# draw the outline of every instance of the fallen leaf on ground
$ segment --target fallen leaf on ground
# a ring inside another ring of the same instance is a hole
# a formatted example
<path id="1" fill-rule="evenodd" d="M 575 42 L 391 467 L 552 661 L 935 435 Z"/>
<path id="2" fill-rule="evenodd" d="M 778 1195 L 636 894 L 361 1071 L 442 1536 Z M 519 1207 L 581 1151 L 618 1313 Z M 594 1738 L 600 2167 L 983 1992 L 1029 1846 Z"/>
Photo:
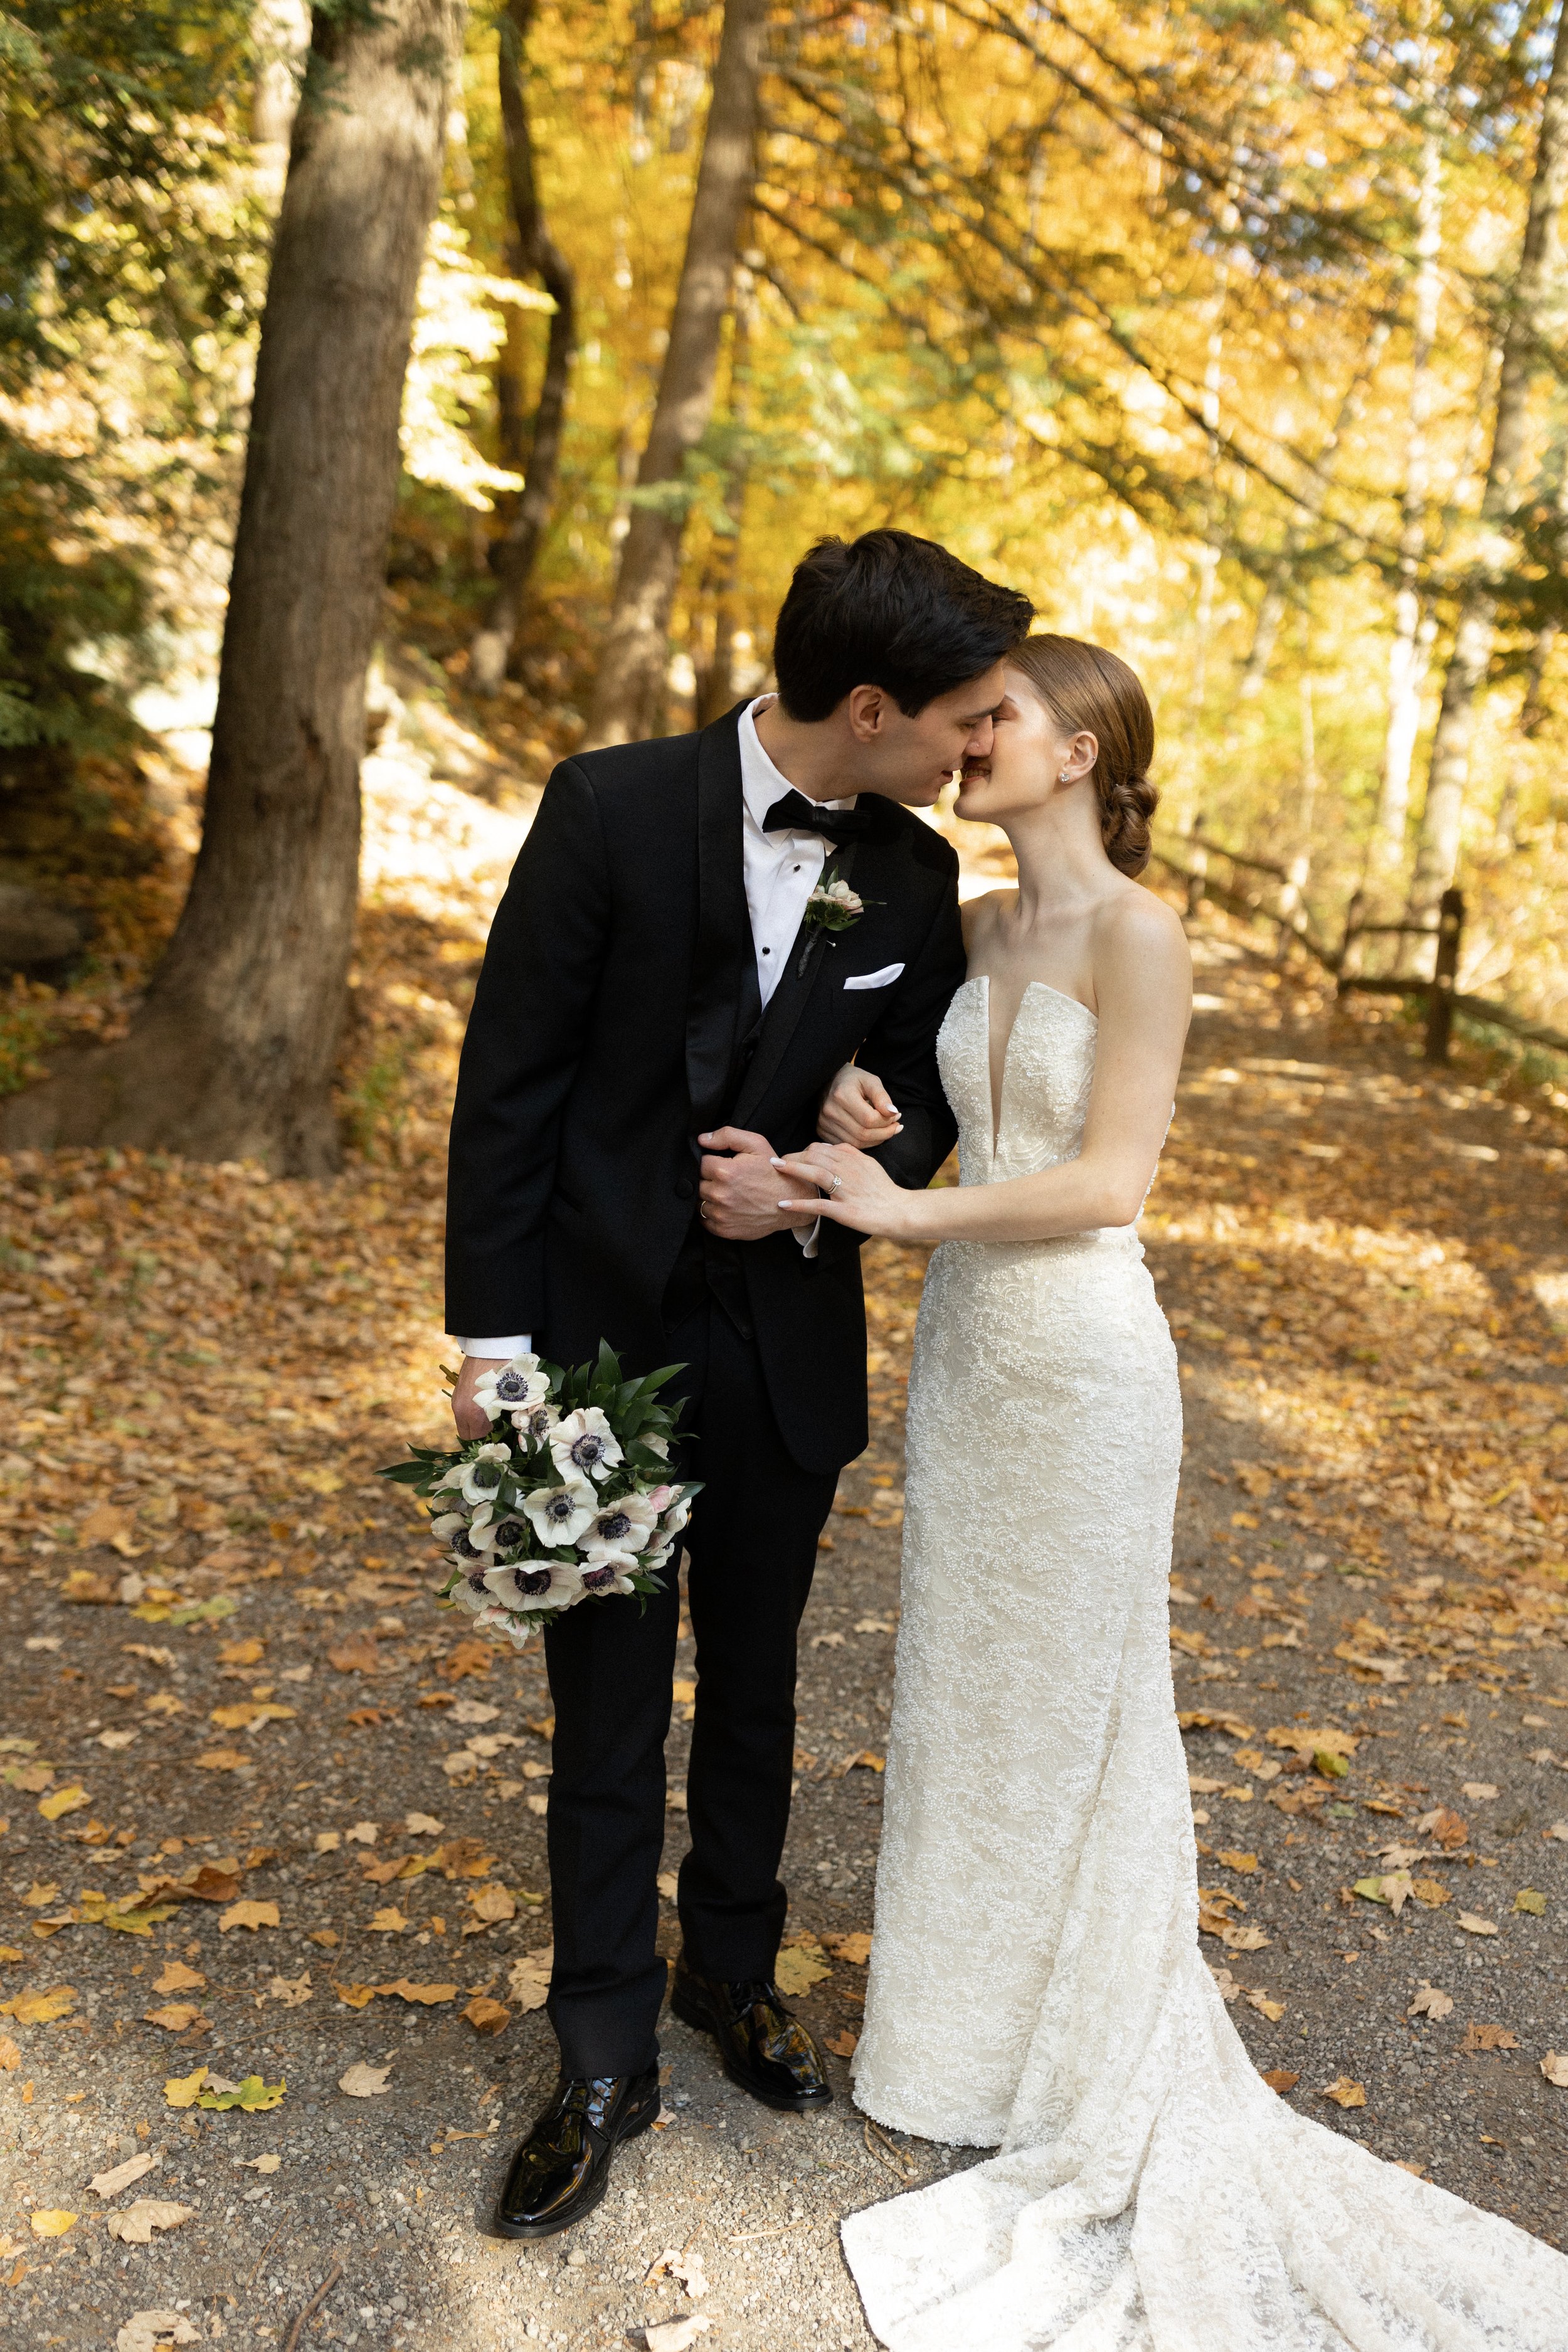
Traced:
<path id="1" fill-rule="evenodd" d="M 676 1900 L 679 1893 L 679 1880 L 676 1872 L 667 1871 L 658 1874 L 657 1882 L 658 1891 L 661 1897 L 670 1901 Z"/>
<path id="2" fill-rule="evenodd" d="M 19 2070 L 21 2063 L 21 2053 L 18 2046 L 11 2037 L 0 2034 L 0 2072 L 11 2072 Z"/>
<path id="3" fill-rule="evenodd" d="M 1222 1850 L 1216 1853 L 1215 1858 L 1222 1865 L 1242 1874 L 1250 1874 L 1258 1868 L 1258 1856 L 1254 1853 L 1233 1850 Z"/>
<path id="4" fill-rule="evenodd" d="M 265 1643 L 260 1638 L 247 1637 L 221 1644 L 217 1653 L 219 1664 L 245 1665 L 258 1663 L 264 1654 Z"/>
<path id="5" fill-rule="evenodd" d="M 197 1755 L 192 1759 L 196 1768 L 216 1771 L 232 1771 L 247 1768 L 252 1760 L 246 1752 L 230 1748 L 218 1748 Z"/>
<path id="6" fill-rule="evenodd" d="M 837 1936 L 829 1935 L 822 1938 L 825 1948 L 837 1958 L 854 1965 L 865 1965 L 870 1957 L 872 1939 L 868 1931 L 858 1930 Z"/>
<path id="7" fill-rule="evenodd" d="M 488 1924 L 509 1921 L 516 1916 L 517 1906 L 515 1900 L 504 1886 L 498 1884 L 489 1884 L 473 1890 L 468 1898 L 478 1919 Z"/>
<path id="8" fill-rule="evenodd" d="M 667 2322 L 649 2324 L 644 2333 L 647 2352 L 688 2352 L 698 2337 L 714 2326 L 714 2322 L 709 2315 L 698 2314 Z"/>
<path id="9" fill-rule="evenodd" d="M 1462 1785 L 1462 1793 L 1469 1800 L 1479 1801 L 1489 1801 L 1496 1799 L 1499 1793 L 1498 1787 L 1494 1784 L 1474 1781 L 1468 1781 Z"/>
<path id="10" fill-rule="evenodd" d="M 1261 1927 L 1254 1925 L 1225 1925 L 1219 1931 L 1221 1938 L 1226 1948 L 1236 1954 L 1268 1948 L 1270 1939 Z"/>
<path id="11" fill-rule="evenodd" d="M 1538 1890 L 1527 1888 L 1519 1891 L 1514 1898 L 1513 1910 L 1533 1916 L 1543 1916 L 1547 1906 L 1545 1895 Z"/>
<path id="12" fill-rule="evenodd" d="M 50 2022 L 68 2015 L 74 2006 L 75 1988 L 62 1985 L 45 1990 L 25 1990 L 0 2003 L 0 2014 L 9 2015 L 19 2023 L 27 2024 Z"/>
<path id="13" fill-rule="evenodd" d="M 74 2212 L 61 2209 L 36 2209 L 30 2216 L 31 2228 L 35 2235 L 41 2238 L 53 2238 L 64 2236 L 76 2223 L 80 2217 Z"/>
<path id="14" fill-rule="evenodd" d="M 1405 2014 L 1410 2017 L 1426 2015 L 1438 2021 L 1448 2016 L 1454 2009 L 1454 1999 L 1423 1979 Z"/>
<path id="15" fill-rule="evenodd" d="M 366 1633 L 362 1633 L 328 1651 L 328 1662 L 342 1674 L 356 1673 L 375 1674 L 379 1664 L 377 1646 L 373 1637 Z"/>
<path id="16" fill-rule="evenodd" d="M 1332 2084 L 1325 2087 L 1321 2095 L 1345 2109 L 1364 2107 L 1366 2104 L 1365 2086 L 1347 2076 L 1341 2076 Z"/>
<path id="17" fill-rule="evenodd" d="M 267 2152 L 249 2159 L 241 2159 L 241 2168 L 251 2168 L 264 2175 L 270 2175 L 279 2169 L 282 2160 L 280 2154 L 274 2152 Z"/>
<path id="18" fill-rule="evenodd" d="M 111 2199 L 142 2179 L 160 2163 L 161 2158 L 158 2153 L 143 2152 L 128 2158 L 119 2166 L 93 2177 L 89 2183 L 89 2189 L 102 2199 Z"/>
<path id="19" fill-rule="evenodd" d="M 394 1934 L 405 1931 L 409 1924 L 406 1916 L 395 1906 L 384 1906 L 375 1910 L 369 1924 L 372 1932 Z"/>
<path id="20" fill-rule="evenodd" d="M 1554 1822 L 1542 1833 L 1547 1839 L 1568 1843 L 1568 1820 Z"/>
<path id="21" fill-rule="evenodd" d="M 177 2110 L 194 2106 L 208 2076 L 209 2070 L 205 2063 L 197 2066 L 188 2077 L 167 2079 L 164 2084 L 165 2104 Z"/>
<path id="22" fill-rule="evenodd" d="M 220 2112 L 237 2108 L 246 2112 L 268 2112 L 280 2105 L 286 2094 L 286 2082 L 280 2081 L 275 2084 L 267 2084 L 260 2074 L 251 2074 L 237 2084 L 219 2084 L 216 2078 L 200 2094 L 196 2103 L 203 2108 Z"/>
<path id="23" fill-rule="evenodd" d="M 470 2000 L 460 2014 L 478 2032 L 488 2035 L 500 2033 L 510 2021 L 510 2011 L 505 2005 L 488 1996 L 479 1995 Z"/>
<path id="24" fill-rule="evenodd" d="M 369 1821 L 362 1821 L 350 1827 L 342 1833 L 348 1842 L 372 1846 L 377 1843 L 379 1832 L 379 1824 Z"/>
<path id="25" fill-rule="evenodd" d="M 1411 1880 L 1411 1892 L 1416 1901 L 1426 1907 L 1439 1907 L 1452 1900 L 1452 1891 L 1439 1881 L 1428 1876 Z"/>
<path id="26" fill-rule="evenodd" d="M 144 2013 L 144 2020 L 172 2032 L 183 2032 L 194 2024 L 206 2022 L 197 2006 L 194 2003 L 171 2002 Z"/>
<path id="27" fill-rule="evenodd" d="M 1462 1910 L 1458 1916 L 1457 1923 L 1461 1929 L 1469 1934 L 1484 1937 L 1495 1936 L 1500 1932 L 1498 1925 L 1480 1915 Z"/>
<path id="28" fill-rule="evenodd" d="M 270 1997 L 291 2008 L 300 2006 L 312 1998 L 312 1989 L 310 1970 L 306 1969 L 296 1979 L 289 1979 L 279 1975 L 274 1976 L 268 1987 Z"/>
<path id="29" fill-rule="evenodd" d="M 1462 2053 L 1512 2050 L 1520 2046 L 1517 2036 L 1505 2027 L 1493 2024 L 1480 2024 L 1472 2021 L 1468 2026 L 1465 2038 L 1458 2046 Z"/>
<path id="30" fill-rule="evenodd" d="M 1555 2086 L 1568 2088 L 1568 2053 L 1560 2054 L 1550 2050 L 1540 2063 L 1540 2070 L 1544 2077 Z"/>
<path id="31" fill-rule="evenodd" d="M 1430 1837 L 1447 1848 L 1456 1848 L 1465 1844 L 1468 1836 L 1468 1825 L 1462 1818 L 1447 1807 L 1440 1806 L 1433 1809 L 1417 1820 L 1415 1827 L 1419 1834 Z"/>
<path id="32" fill-rule="evenodd" d="M 831 1975 L 831 1968 L 816 1938 L 805 1938 L 801 1942 L 786 1945 L 779 1950 L 773 1974 L 778 1989 L 787 1996 L 799 1997 L 809 1993 L 814 1986 Z"/>
<path id="33" fill-rule="evenodd" d="M 342 1843 L 342 1833 L 335 1830 L 323 1830 L 316 1832 L 312 1850 L 318 1854 L 328 1854 L 339 1850 Z"/>
<path id="34" fill-rule="evenodd" d="M 35 1908 L 43 1908 L 58 1900 L 60 1891 L 58 1884 L 54 1882 L 42 1882 L 36 1879 L 27 1892 L 21 1899 L 26 1906 Z"/>
<path id="35" fill-rule="evenodd" d="M 1254 1989 L 1246 1993 L 1247 2003 L 1271 2022 L 1277 2021 L 1285 2013 L 1286 2002 L 1272 1998 L 1260 1989 Z"/>
<path id="36" fill-rule="evenodd" d="M 184 1990 L 205 1990 L 206 1986 L 205 1976 L 177 1959 L 172 1959 L 167 1962 L 159 1977 L 154 1980 L 153 1990 L 165 1994 Z"/>
<path id="37" fill-rule="evenodd" d="M 78 1784 L 71 1784 L 40 1799 L 37 1811 L 44 1819 L 53 1822 L 89 1804 L 90 1801 L 88 1791 Z"/>
<path id="38" fill-rule="evenodd" d="M 364 2062 L 355 2062 L 339 2080 L 339 2088 L 352 2097 L 368 2097 L 384 2094 L 388 2089 L 389 2065 L 376 2066 Z"/>
<path id="39" fill-rule="evenodd" d="M 116 2352 L 163 2352 L 163 2347 L 189 2346 L 201 2341 L 199 2331 L 183 2314 L 164 2309 L 153 2309 L 136 2314 L 119 2329 L 115 2341 Z"/>
<path id="40" fill-rule="evenodd" d="M 552 1945 L 519 1958 L 512 1962 L 508 1981 L 508 1997 L 514 2006 L 524 2012 L 542 2008 L 547 1998 L 552 1961 Z"/>
<path id="41" fill-rule="evenodd" d="M 1362 1735 L 1346 1733 L 1331 1727 L 1312 1727 L 1292 1725 L 1272 1727 L 1264 1736 L 1268 1744 L 1291 1751 L 1310 1761 L 1321 1754 L 1344 1760 L 1354 1757 Z"/>
<path id="42" fill-rule="evenodd" d="M 425 1983 L 414 1982 L 405 1977 L 374 1988 L 376 1993 L 383 1997 L 398 1997 L 408 2002 L 422 2005 L 438 2005 L 456 1999 L 458 1987 L 455 1983 L 438 1982 Z"/>
<path id="43" fill-rule="evenodd" d="M 1263 2073 L 1261 2078 L 1269 2087 L 1281 2095 L 1295 2088 L 1300 2080 L 1300 2072 L 1283 2068 L 1275 2068 Z"/>
<path id="44" fill-rule="evenodd" d="M 1414 2177 L 1420 2178 L 1425 2176 L 1426 2168 L 1424 2163 L 1410 2159 L 1394 2159 L 1395 2168 L 1405 2171 Z"/>
<path id="45" fill-rule="evenodd" d="M 152 2243 L 154 2231 L 174 2230 L 195 2216 L 195 2208 L 171 2201 L 145 2199 L 109 2216 L 107 2225 L 110 2236 L 127 2244 L 146 2245 Z"/>
<path id="46" fill-rule="evenodd" d="M 858 2036 L 849 2029 L 845 2028 L 827 2039 L 825 2045 L 828 2051 L 840 2057 L 847 2060 L 853 2055 L 858 2046 Z"/>
<path id="47" fill-rule="evenodd" d="M 218 1922 L 220 1932 L 226 1932 L 233 1927 L 244 1927 L 254 1931 L 264 1927 L 278 1927 L 279 1923 L 279 1906 L 275 1902 L 247 1898 L 233 1904 L 221 1916 Z"/>
<path id="48" fill-rule="evenodd" d="M 409 1835 L 439 1835 L 443 1829 L 443 1823 L 428 1813 L 418 1811 L 409 1811 L 405 1818 L 405 1829 Z"/>

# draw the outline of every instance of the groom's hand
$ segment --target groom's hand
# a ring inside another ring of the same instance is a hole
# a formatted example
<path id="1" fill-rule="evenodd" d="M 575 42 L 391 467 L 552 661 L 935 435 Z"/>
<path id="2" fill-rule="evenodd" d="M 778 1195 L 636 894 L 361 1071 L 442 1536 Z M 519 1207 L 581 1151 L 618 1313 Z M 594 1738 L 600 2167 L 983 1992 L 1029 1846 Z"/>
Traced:
<path id="1" fill-rule="evenodd" d="M 700 1164 L 700 1209 L 706 1229 L 721 1238 L 748 1241 L 797 1227 L 809 1227 L 815 1221 L 814 1215 L 781 1212 L 778 1205 L 779 1189 L 771 1142 L 759 1134 L 730 1126 L 697 1138 L 705 1153 Z"/>
<path id="2" fill-rule="evenodd" d="M 489 1418 L 474 1401 L 474 1391 L 479 1379 L 509 1360 L 465 1356 L 451 1399 L 453 1415 L 459 1437 L 465 1442 L 489 1435 L 491 1426 Z"/>

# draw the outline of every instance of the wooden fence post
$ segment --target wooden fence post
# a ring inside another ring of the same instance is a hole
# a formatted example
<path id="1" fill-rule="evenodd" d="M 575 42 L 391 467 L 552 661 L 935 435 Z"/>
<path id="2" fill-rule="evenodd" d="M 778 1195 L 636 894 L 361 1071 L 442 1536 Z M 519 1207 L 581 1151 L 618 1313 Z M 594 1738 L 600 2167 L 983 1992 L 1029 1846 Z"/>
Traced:
<path id="1" fill-rule="evenodd" d="M 1448 1062 L 1456 989 L 1464 918 L 1463 892 L 1452 887 L 1443 891 L 1440 905 L 1434 977 L 1428 1000 L 1425 1055 L 1426 1063 L 1444 1066 Z"/>

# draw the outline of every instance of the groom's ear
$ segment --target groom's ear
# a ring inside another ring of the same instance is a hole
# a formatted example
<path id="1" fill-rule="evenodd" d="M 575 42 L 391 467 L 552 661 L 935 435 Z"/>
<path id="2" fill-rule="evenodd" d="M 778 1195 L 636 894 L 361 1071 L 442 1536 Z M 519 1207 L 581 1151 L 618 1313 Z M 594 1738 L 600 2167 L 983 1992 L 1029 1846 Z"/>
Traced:
<path id="1" fill-rule="evenodd" d="M 886 730 L 890 698 L 884 688 L 873 685 L 861 685 L 852 689 L 847 699 L 847 714 L 850 730 L 858 741 L 868 743 L 877 740 Z"/>

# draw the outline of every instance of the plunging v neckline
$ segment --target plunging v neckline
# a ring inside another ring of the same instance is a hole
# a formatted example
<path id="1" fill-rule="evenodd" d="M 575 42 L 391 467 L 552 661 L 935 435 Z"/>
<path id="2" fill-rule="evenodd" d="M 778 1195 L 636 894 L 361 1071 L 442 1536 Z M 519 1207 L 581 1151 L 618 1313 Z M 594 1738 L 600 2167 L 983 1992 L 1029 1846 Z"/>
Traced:
<path id="1" fill-rule="evenodd" d="M 963 985 L 978 984 L 983 988 L 985 1012 L 985 1070 L 987 1098 L 987 1123 L 992 1163 L 999 1156 L 1001 1122 L 1005 1105 L 1007 1076 L 1013 1043 L 1029 992 L 1037 988 L 1077 1008 L 1098 1027 L 1098 1017 L 1082 1001 L 1037 979 L 1026 982 L 1004 1046 L 999 1085 L 993 1085 L 994 1056 L 992 1047 L 990 975 L 983 972 L 965 982 Z"/>

